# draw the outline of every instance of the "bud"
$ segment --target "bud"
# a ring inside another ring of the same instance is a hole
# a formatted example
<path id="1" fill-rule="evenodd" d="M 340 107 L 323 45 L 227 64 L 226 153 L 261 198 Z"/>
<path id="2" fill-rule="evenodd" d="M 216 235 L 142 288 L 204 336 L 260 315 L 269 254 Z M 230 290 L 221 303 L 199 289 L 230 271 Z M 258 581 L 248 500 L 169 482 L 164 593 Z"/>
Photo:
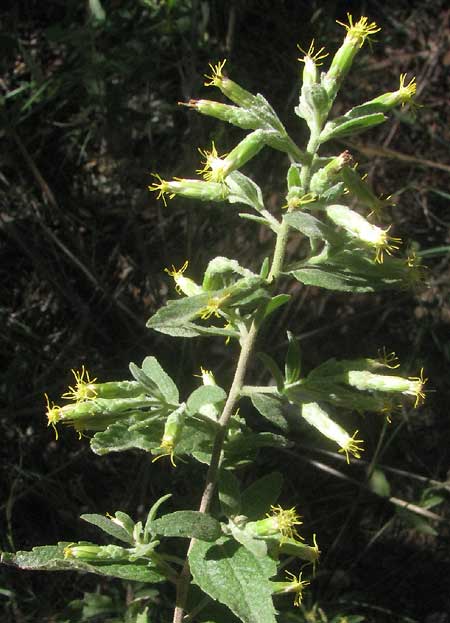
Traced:
<path id="1" fill-rule="evenodd" d="M 279 544 L 279 552 L 286 555 L 301 558 L 302 560 L 306 560 L 315 564 L 318 560 L 320 556 L 320 551 L 317 544 L 315 535 L 313 535 L 313 539 L 314 547 L 289 538 L 283 539 Z"/>
<path id="2" fill-rule="evenodd" d="M 326 208 L 327 214 L 332 221 L 344 229 L 350 236 L 367 245 L 375 249 L 375 261 L 378 263 L 383 263 L 383 253 L 391 255 L 393 250 L 397 250 L 402 239 L 392 237 L 388 235 L 389 227 L 384 230 L 370 223 L 363 217 L 346 206 L 342 205 L 331 205 Z"/>
<path id="3" fill-rule="evenodd" d="M 125 548 L 114 545 L 100 546 L 86 542 L 81 542 L 77 543 L 74 543 L 64 548 L 64 558 L 68 559 L 75 558 L 83 561 L 92 562 L 109 560 L 117 562 L 118 561 L 127 561 L 129 558 L 129 551 Z"/>
<path id="4" fill-rule="evenodd" d="M 332 61 L 330 68 L 324 77 L 323 84 L 332 101 L 334 99 L 346 75 L 350 69 L 355 57 L 367 38 L 381 30 L 375 22 L 369 23 L 367 17 L 362 17 L 354 25 L 352 16 L 348 12 L 347 16 L 349 24 L 347 24 L 337 21 L 338 24 L 343 26 L 348 31 L 343 43 L 336 53 Z"/>
<path id="5" fill-rule="evenodd" d="M 203 292 L 202 287 L 195 283 L 192 279 L 185 277 L 183 273 L 184 273 L 188 266 L 188 261 L 187 259 L 178 271 L 173 264 L 171 269 L 165 268 L 164 270 L 171 276 L 172 276 L 175 282 L 175 287 L 176 291 L 180 294 L 182 293 L 189 297 L 190 296 L 194 296 Z"/>
<path id="6" fill-rule="evenodd" d="M 210 201 L 221 202 L 227 199 L 229 192 L 225 185 L 213 182 L 207 182 L 199 180 L 175 178 L 170 181 L 163 180 L 158 174 L 152 174 L 160 183 L 154 183 L 147 188 L 151 191 L 158 193 L 158 199 L 162 199 L 165 205 L 167 205 L 166 195 L 171 199 L 178 195 L 202 201 Z"/>
<path id="7" fill-rule="evenodd" d="M 305 403 L 301 405 L 301 415 L 309 424 L 317 429 L 326 437 L 336 442 L 342 448 L 338 451 L 345 454 L 347 463 L 349 463 L 349 454 L 352 454 L 355 458 L 360 458 L 360 453 L 363 449 L 360 445 L 364 442 L 356 438 L 358 430 L 351 436 L 338 424 L 320 407 L 318 403 L 313 402 L 311 403 Z"/>
<path id="8" fill-rule="evenodd" d="M 334 158 L 326 165 L 317 171 L 311 178 L 310 188 L 313 193 L 320 195 L 338 181 L 338 177 L 342 169 L 350 164 L 353 160 L 349 151 L 346 150 L 338 156 Z"/>
<path id="9" fill-rule="evenodd" d="M 89 373 L 83 364 L 80 372 L 73 369 L 71 371 L 75 378 L 75 386 L 69 386 L 68 391 L 63 394 L 62 398 L 74 401 L 78 403 L 91 400 L 98 398 L 112 399 L 119 398 L 131 398 L 143 394 L 144 388 L 138 383 L 134 381 L 96 383 L 97 378 L 91 379 Z"/>

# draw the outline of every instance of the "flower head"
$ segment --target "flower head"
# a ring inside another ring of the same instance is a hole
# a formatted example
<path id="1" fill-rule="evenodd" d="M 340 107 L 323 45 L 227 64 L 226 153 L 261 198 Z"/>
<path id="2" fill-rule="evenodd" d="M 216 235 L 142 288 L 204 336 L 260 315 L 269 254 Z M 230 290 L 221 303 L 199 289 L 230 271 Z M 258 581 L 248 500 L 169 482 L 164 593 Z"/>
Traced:
<path id="1" fill-rule="evenodd" d="M 324 63 L 319 63 L 319 61 L 327 57 L 330 53 L 323 53 L 326 47 L 321 47 L 319 50 L 315 51 L 314 40 L 313 38 L 307 52 L 297 44 L 297 48 L 304 54 L 304 58 L 299 58 L 298 61 L 306 64 L 308 61 L 312 61 L 316 66 L 320 66 Z"/>
<path id="2" fill-rule="evenodd" d="M 407 75 L 406 73 L 400 75 L 400 79 L 398 92 L 399 96 L 402 106 L 411 101 L 416 92 L 417 84 L 416 86 L 416 81 L 415 76 L 410 80 L 408 84 L 405 84 Z"/>
<path id="3" fill-rule="evenodd" d="M 175 289 L 178 294 L 184 294 L 187 296 L 193 296 L 202 293 L 202 288 L 191 279 L 187 277 L 185 277 L 183 273 L 185 272 L 189 264 L 188 260 L 186 260 L 180 269 L 176 269 L 174 265 L 172 265 L 171 269 L 167 268 L 163 269 L 171 276 L 172 276 L 175 282 Z"/>
<path id="4" fill-rule="evenodd" d="M 302 525 L 303 521 L 300 521 L 300 517 L 297 513 L 295 507 L 288 509 L 282 509 L 282 507 L 278 505 L 279 506 L 271 506 L 271 513 L 266 514 L 268 518 L 273 520 L 274 527 L 284 538 L 301 539 L 300 535 L 299 535 L 295 526 Z"/>
<path id="5" fill-rule="evenodd" d="M 158 192 L 157 198 L 162 199 L 165 206 L 167 206 L 166 194 L 170 199 L 174 199 L 175 193 L 171 192 L 170 187 L 168 181 L 162 179 L 160 175 L 152 172 L 152 176 L 156 178 L 159 183 L 154 183 L 148 186 L 148 189 L 153 192 Z"/>
<path id="6" fill-rule="evenodd" d="M 196 171 L 199 174 L 203 176 L 206 181 L 213 182 L 223 182 L 227 174 L 228 170 L 227 164 L 224 159 L 227 155 L 219 156 L 213 141 L 211 151 L 199 149 L 200 154 L 204 157 L 203 168 Z"/>
<path id="7" fill-rule="evenodd" d="M 286 578 L 290 581 L 284 590 L 284 592 L 291 592 L 295 593 L 294 602 L 294 606 L 299 607 L 302 601 L 302 597 L 303 591 L 310 583 L 309 581 L 302 581 L 302 572 L 299 573 L 298 576 L 288 571 L 286 573 Z"/>
<path id="8" fill-rule="evenodd" d="M 360 452 L 365 450 L 361 447 L 360 447 L 363 441 L 356 438 L 358 431 L 357 429 L 351 437 L 347 435 L 347 438 L 340 443 L 341 447 L 339 451 L 340 453 L 344 453 L 346 457 L 346 461 L 349 465 L 350 461 L 349 458 L 349 454 L 351 454 L 356 458 L 361 458 Z"/>
<path id="9" fill-rule="evenodd" d="M 54 403 L 50 404 L 49 398 L 47 394 L 44 394 L 46 401 L 46 408 L 47 406 L 46 413 L 48 422 L 48 426 L 52 426 L 54 430 L 56 440 L 58 440 L 58 432 L 56 427 L 56 423 L 61 419 L 61 408 Z"/>
<path id="10" fill-rule="evenodd" d="M 418 377 L 409 377 L 408 379 L 411 383 L 411 387 L 404 393 L 406 394 L 415 396 L 415 402 L 414 407 L 416 408 L 425 401 L 425 397 L 424 386 L 427 383 L 428 379 L 424 377 L 424 371 L 422 367 Z"/>
<path id="11" fill-rule="evenodd" d="M 62 398 L 75 401 L 77 403 L 95 399 L 97 396 L 97 392 L 94 384 L 97 379 L 91 379 L 88 372 L 82 364 L 81 373 L 73 369 L 71 371 L 76 379 L 75 387 L 69 386 L 69 391 L 63 394 Z"/>
<path id="12" fill-rule="evenodd" d="M 210 81 L 203 84 L 206 86 L 220 86 L 224 77 L 222 72 L 223 68 L 226 63 L 226 59 L 222 60 L 224 61 L 219 62 L 215 65 L 211 63 L 209 64 L 210 70 L 211 68 L 212 75 L 204 75 Z"/>
<path id="13" fill-rule="evenodd" d="M 162 441 L 157 451 L 162 451 L 156 455 L 152 460 L 153 463 L 162 458 L 166 456 L 170 456 L 170 461 L 173 467 L 176 467 L 176 462 L 175 464 L 174 458 L 175 444 L 173 439 L 167 439 Z"/>
<path id="14" fill-rule="evenodd" d="M 220 309 L 224 302 L 231 295 L 227 294 L 221 297 L 213 297 L 208 300 L 207 304 L 204 309 L 200 313 L 200 319 L 206 320 L 210 318 L 214 315 L 215 317 L 220 318 Z"/>
<path id="15" fill-rule="evenodd" d="M 384 346 L 378 353 L 380 363 L 390 369 L 395 369 L 401 366 L 398 357 L 394 351 L 389 352 Z"/>
<path id="16" fill-rule="evenodd" d="M 348 24 L 336 20 L 338 24 L 344 27 L 347 31 L 346 37 L 353 42 L 355 42 L 361 48 L 365 41 L 370 35 L 375 34 L 381 30 L 375 22 L 368 23 L 368 18 L 364 16 L 359 19 L 359 21 L 354 24 L 352 15 L 347 12 Z"/>

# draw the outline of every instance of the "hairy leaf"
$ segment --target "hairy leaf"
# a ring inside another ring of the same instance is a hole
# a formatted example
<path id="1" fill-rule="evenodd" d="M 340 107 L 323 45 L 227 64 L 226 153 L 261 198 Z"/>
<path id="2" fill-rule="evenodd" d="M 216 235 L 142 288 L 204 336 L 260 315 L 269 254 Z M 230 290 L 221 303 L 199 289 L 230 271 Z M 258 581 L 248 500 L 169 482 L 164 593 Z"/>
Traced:
<path id="1" fill-rule="evenodd" d="M 151 522 L 148 529 L 154 534 L 171 537 L 177 537 L 194 538 L 206 541 L 215 541 L 220 537 L 221 533 L 220 523 L 215 519 L 209 515 L 195 511 L 178 511 L 164 516 Z"/>

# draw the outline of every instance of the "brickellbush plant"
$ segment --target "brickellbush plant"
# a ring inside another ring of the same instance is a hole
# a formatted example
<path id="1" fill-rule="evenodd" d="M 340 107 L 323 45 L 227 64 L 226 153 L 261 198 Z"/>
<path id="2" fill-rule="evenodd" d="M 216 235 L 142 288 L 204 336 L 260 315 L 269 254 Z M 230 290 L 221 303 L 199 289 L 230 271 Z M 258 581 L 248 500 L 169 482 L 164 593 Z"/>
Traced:
<path id="1" fill-rule="evenodd" d="M 299 343 L 289 331 L 284 370 L 267 354 L 260 355 L 274 379 L 267 387 L 247 384 L 246 371 L 254 355 L 256 338 L 267 318 L 288 302 L 290 296 L 279 290 L 292 279 L 304 284 L 344 292 L 368 292 L 415 287 L 423 273 L 414 255 L 399 255 L 401 240 L 379 224 L 391 201 L 378 197 L 360 175 L 349 151 L 333 156 L 318 153 L 330 140 L 356 135 L 384 122 L 392 108 L 412 103 L 416 82 L 402 74 L 398 88 L 352 108 L 342 116 L 329 119 L 331 107 L 361 46 L 380 29 L 364 17 L 355 22 L 349 14 L 344 41 L 335 54 L 327 71 L 322 71 L 327 55 L 323 48 L 302 50 L 303 78 L 296 114 L 309 129 L 307 148 L 301 149 L 287 132 L 273 108 L 261 94 L 254 95 L 225 75 L 225 61 L 211 65 L 206 85 L 219 89 L 232 105 L 204 99 L 187 102 L 188 108 L 241 128 L 247 134 L 228 154 L 219 155 L 216 145 L 200 152 L 204 160 L 198 178 L 165 180 L 158 176 L 150 188 L 165 202 L 180 195 L 198 202 L 240 205 L 240 216 L 272 231 L 274 239 L 273 257 L 262 259 L 257 273 L 240 265 L 239 260 L 216 256 L 206 267 L 201 284 L 189 278 L 189 263 L 165 269 L 174 281 L 177 296 L 152 316 L 146 326 L 173 338 L 218 337 L 234 344 L 237 351 L 233 382 L 228 389 L 221 388 L 213 372 L 201 368 L 201 383 L 182 399 L 174 381 L 153 356 L 146 357 L 140 366 L 130 363 L 131 380 L 100 383 L 84 369 L 74 372 L 74 384 L 56 405 L 47 396 L 47 419 L 56 432 L 59 424 L 71 425 L 82 436 L 90 434 L 90 446 L 97 455 L 137 448 L 152 455 L 153 461 L 165 458 L 181 471 L 186 460 L 197 462 L 200 474 L 206 465 L 207 474 L 199 509 L 164 513 L 164 503 L 171 494 L 154 501 L 145 520 L 136 522 L 120 510 L 113 516 L 90 514 L 81 516 L 116 541 L 105 546 L 89 542 L 65 542 L 15 553 L 3 553 L 3 561 L 26 569 L 59 570 L 71 569 L 157 585 L 167 581 L 176 587 L 173 622 L 180 623 L 187 613 L 190 621 L 275 623 L 280 594 L 291 594 L 297 607 L 320 562 L 319 537 L 308 543 L 300 536 L 301 517 L 296 509 L 277 506 L 282 484 L 279 473 L 269 473 L 245 489 L 241 488 L 238 468 L 263 447 L 283 447 L 292 443 L 292 423 L 305 423 L 316 429 L 318 445 L 322 435 L 335 444 L 349 462 L 363 451 L 362 433 L 345 430 L 339 422 L 342 411 L 371 412 L 390 418 L 405 399 L 417 408 L 424 399 L 424 372 L 415 377 L 402 376 L 396 356 L 385 351 L 379 358 L 329 359 L 305 375 L 301 368 Z M 264 148 L 276 149 L 288 161 L 286 199 L 278 214 L 271 213 L 265 204 L 260 187 L 240 170 Z M 285 255 L 289 235 L 302 235 L 308 242 L 306 254 L 289 262 Z M 239 401 L 247 396 L 261 417 L 257 432 L 238 414 Z M 190 540 L 185 560 L 172 553 L 171 538 Z M 150 622 L 151 613 L 144 608 L 133 620 Z M 288 556 L 295 573 L 282 571 Z M 267 419 L 271 431 L 260 430 Z"/>

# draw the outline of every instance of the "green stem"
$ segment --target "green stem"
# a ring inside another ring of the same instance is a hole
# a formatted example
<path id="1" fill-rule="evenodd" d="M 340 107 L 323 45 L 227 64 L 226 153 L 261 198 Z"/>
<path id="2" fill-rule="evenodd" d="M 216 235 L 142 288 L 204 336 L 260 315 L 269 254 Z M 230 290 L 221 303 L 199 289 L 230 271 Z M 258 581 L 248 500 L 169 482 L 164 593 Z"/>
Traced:
<path id="1" fill-rule="evenodd" d="M 213 445 L 210 464 L 207 472 L 206 481 L 199 508 L 199 512 L 208 513 L 217 482 L 222 456 L 223 447 L 230 420 L 236 405 L 240 397 L 246 372 L 254 347 L 259 328 L 259 324 L 254 319 L 248 332 L 241 337 L 241 349 L 234 376 L 225 405 L 218 423 L 219 427 Z M 189 554 L 196 540 L 191 538 L 185 562 L 177 583 L 176 605 L 173 618 L 173 623 L 182 623 L 187 598 L 190 579 Z M 289 225 L 283 219 L 278 230 L 273 259 L 269 277 L 272 281 L 280 275 L 284 259 L 289 229 Z M 255 318 L 259 315 L 255 313 Z"/>

